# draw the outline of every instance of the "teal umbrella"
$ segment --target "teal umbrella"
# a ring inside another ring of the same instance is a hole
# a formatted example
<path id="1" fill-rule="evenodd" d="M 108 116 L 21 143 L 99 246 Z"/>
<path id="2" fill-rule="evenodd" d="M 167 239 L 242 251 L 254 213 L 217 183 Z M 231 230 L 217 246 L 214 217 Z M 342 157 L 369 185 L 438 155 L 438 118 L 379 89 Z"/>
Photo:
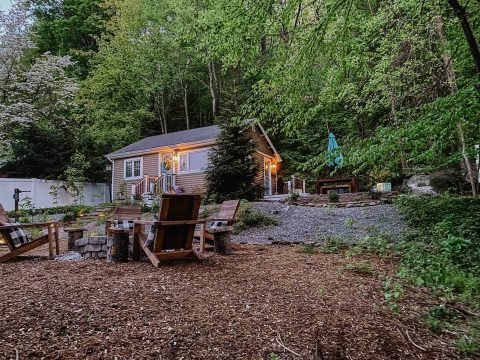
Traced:
<path id="1" fill-rule="evenodd" d="M 337 165 L 340 165 L 343 161 L 343 155 L 340 153 L 338 144 L 333 133 L 329 133 L 328 154 L 328 161 L 329 159 L 328 165 L 332 166 L 333 167 Z"/>

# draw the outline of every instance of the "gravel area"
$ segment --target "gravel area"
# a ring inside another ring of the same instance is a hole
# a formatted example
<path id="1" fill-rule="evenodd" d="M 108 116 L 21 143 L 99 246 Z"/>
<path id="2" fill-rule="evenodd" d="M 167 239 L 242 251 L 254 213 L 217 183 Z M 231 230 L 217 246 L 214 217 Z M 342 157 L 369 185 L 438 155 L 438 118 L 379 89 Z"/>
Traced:
<path id="1" fill-rule="evenodd" d="M 269 225 L 271 226 L 250 228 L 233 237 L 233 241 L 240 243 L 267 244 L 273 241 L 306 242 L 322 243 L 328 237 L 340 237 L 347 241 L 354 241 L 369 235 L 373 236 L 381 234 L 396 239 L 404 228 L 405 224 L 401 215 L 393 205 L 384 205 L 361 207 L 339 208 L 323 208 L 289 205 L 278 203 L 257 202 L 251 204 L 253 209 L 279 219 L 279 226 Z"/>

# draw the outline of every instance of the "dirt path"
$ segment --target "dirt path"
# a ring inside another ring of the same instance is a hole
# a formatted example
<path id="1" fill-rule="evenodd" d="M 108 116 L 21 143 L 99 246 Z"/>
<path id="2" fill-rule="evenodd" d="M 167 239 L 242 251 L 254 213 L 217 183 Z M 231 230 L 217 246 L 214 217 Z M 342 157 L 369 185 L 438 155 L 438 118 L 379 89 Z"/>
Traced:
<path id="1" fill-rule="evenodd" d="M 156 269 L 146 262 L 113 265 L 97 260 L 65 262 L 28 258 L 0 265 L 0 358 L 15 358 L 17 350 L 20 359 L 52 358 L 57 359 L 89 358 L 124 359 L 314 359 L 314 349 L 318 348 L 318 359 L 359 359 L 452 359 L 459 358 L 443 339 L 427 331 L 420 320 L 432 300 L 423 293 L 409 291 L 400 304 L 401 315 L 396 317 L 384 302 L 382 274 L 394 272 L 394 265 L 377 258 L 366 258 L 376 271 L 361 274 L 344 269 L 347 261 L 343 255 L 304 254 L 299 247 L 254 246 L 250 245 L 230 256 L 211 255 L 203 264 L 189 263 L 168 264 Z"/>

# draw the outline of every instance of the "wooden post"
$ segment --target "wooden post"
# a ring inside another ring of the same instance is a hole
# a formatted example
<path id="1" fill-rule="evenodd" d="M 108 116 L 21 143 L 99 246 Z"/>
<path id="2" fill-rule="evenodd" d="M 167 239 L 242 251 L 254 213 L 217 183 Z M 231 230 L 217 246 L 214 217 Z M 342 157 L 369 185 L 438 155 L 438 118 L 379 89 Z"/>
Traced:
<path id="1" fill-rule="evenodd" d="M 200 253 L 203 254 L 205 249 L 205 231 L 206 225 L 207 224 L 204 223 L 200 224 L 201 229 L 200 232 Z"/>
<path id="2" fill-rule="evenodd" d="M 53 224 L 49 224 L 47 228 L 48 230 L 48 235 L 49 253 L 49 257 L 52 258 L 54 257 L 53 250 L 53 245 L 52 228 Z"/>
<path id="3" fill-rule="evenodd" d="M 66 228 L 64 229 L 68 234 L 68 240 L 67 247 L 68 245 L 68 250 L 73 250 L 73 251 L 77 250 L 75 245 L 76 241 L 82 238 L 83 238 L 83 234 L 84 230 L 83 228 Z"/>
<path id="4" fill-rule="evenodd" d="M 54 225 L 55 231 L 55 241 L 56 255 L 58 255 L 60 254 L 59 241 L 59 224 L 57 221 Z"/>
<path id="5" fill-rule="evenodd" d="M 134 224 L 134 228 L 132 256 L 133 260 L 138 261 L 140 257 L 140 243 L 139 245 L 140 238 L 141 224 Z"/>
<path id="6" fill-rule="evenodd" d="M 107 261 L 112 263 L 123 262 L 127 262 L 128 260 L 129 231 L 127 230 L 116 228 L 111 228 L 110 230 L 113 236 L 107 238 Z"/>

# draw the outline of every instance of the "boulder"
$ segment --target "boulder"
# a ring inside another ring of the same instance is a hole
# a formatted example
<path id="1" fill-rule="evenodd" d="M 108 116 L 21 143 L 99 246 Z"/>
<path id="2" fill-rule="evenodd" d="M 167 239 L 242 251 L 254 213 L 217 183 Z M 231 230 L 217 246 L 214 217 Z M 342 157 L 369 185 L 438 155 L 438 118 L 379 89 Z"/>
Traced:
<path id="1" fill-rule="evenodd" d="M 435 195 L 436 191 L 430 185 L 430 180 L 429 175 L 415 175 L 408 179 L 406 183 L 407 187 L 411 190 L 412 194 L 420 196 L 426 196 Z"/>

